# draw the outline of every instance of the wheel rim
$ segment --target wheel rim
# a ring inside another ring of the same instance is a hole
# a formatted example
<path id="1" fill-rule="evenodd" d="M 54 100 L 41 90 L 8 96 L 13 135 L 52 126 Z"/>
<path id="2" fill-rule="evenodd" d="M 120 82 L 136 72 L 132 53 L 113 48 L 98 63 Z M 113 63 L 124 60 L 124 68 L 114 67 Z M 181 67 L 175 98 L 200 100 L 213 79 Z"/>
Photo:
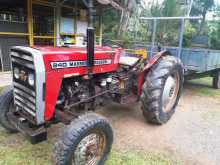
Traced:
<path id="1" fill-rule="evenodd" d="M 173 73 L 175 74 L 170 75 L 166 80 L 164 87 L 162 98 L 162 102 L 163 110 L 164 112 L 168 112 L 171 111 L 176 101 L 178 95 L 179 89 L 179 74 L 177 73 Z"/>
<path id="2" fill-rule="evenodd" d="M 99 131 L 95 130 L 97 131 L 93 131 L 88 135 L 81 140 L 76 149 L 73 155 L 72 164 L 73 165 L 97 165 L 104 153 L 106 145 L 106 137 L 103 132 Z"/>

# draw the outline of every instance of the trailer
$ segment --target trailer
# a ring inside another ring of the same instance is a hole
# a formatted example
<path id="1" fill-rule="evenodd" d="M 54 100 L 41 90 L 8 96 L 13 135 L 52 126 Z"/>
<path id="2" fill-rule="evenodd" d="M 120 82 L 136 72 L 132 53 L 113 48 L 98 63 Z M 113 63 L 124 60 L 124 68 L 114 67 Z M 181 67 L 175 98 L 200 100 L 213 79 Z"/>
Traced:
<path id="1" fill-rule="evenodd" d="M 185 74 L 185 80 L 200 78 L 209 76 L 213 77 L 213 82 L 212 84 L 214 89 L 220 89 L 220 50 L 215 50 L 203 48 L 194 47 L 190 48 L 183 48 L 183 39 L 185 27 L 185 21 L 188 20 L 198 20 L 202 18 L 200 17 L 149 17 L 151 18 L 146 17 L 142 17 L 139 19 L 144 20 L 149 20 L 153 21 L 153 29 L 152 34 L 151 45 L 144 46 L 147 48 L 149 55 L 151 59 L 158 51 L 163 50 L 167 50 L 171 53 L 170 54 L 179 58 L 180 58 L 184 66 Z M 178 47 L 161 46 L 160 48 L 155 44 L 156 36 L 156 32 L 158 20 L 179 20 L 181 21 L 181 25 L 179 33 L 179 43 Z"/>
<path id="2" fill-rule="evenodd" d="M 183 48 L 179 57 L 181 60 L 184 65 L 186 79 L 191 79 L 200 78 L 204 77 L 209 76 L 213 77 L 213 87 L 219 90 L 220 86 L 220 50 L 216 50 L 197 48 Z M 163 49 L 165 49 L 170 51 L 172 55 L 177 56 L 178 58 L 178 48 L 172 47 L 167 47 Z"/>

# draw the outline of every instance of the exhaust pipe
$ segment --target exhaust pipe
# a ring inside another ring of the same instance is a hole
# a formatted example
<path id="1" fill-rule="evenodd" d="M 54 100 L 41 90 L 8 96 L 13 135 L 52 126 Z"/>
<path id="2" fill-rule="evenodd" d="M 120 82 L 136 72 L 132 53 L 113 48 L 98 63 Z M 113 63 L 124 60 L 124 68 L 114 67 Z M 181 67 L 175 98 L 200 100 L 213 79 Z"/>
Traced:
<path id="1" fill-rule="evenodd" d="M 94 65 L 94 59 L 95 43 L 95 31 L 93 27 L 93 23 L 94 19 L 93 14 L 94 16 L 94 2 L 93 0 L 89 0 L 88 3 L 88 14 L 89 18 L 88 19 L 89 23 L 89 27 L 87 29 L 87 60 L 88 70 L 88 74 L 91 78 L 92 73 L 92 69 Z"/>
<path id="2" fill-rule="evenodd" d="M 95 45 L 94 28 L 90 27 L 88 27 L 87 30 L 87 66 L 89 67 L 90 71 L 94 64 L 94 57 Z"/>

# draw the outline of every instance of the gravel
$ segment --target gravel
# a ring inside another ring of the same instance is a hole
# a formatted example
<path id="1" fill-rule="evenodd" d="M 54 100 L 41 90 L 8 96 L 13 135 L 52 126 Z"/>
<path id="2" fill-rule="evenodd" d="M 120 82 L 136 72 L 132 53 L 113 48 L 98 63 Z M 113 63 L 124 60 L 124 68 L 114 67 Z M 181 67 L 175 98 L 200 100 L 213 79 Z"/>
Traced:
<path id="1" fill-rule="evenodd" d="M 220 159 L 220 108 L 220 101 L 212 98 L 198 95 L 190 90 L 186 88 L 175 114 L 167 124 L 160 126 L 156 126 L 146 123 L 146 122 L 142 115 L 139 104 L 124 106 L 114 104 L 102 109 L 100 113 L 109 118 L 113 125 L 115 132 L 115 137 L 114 148 L 122 150 L 128 150 L 135 149 L 133 150 L 159 151 L 163 151 L 172 155 L 183 162 L 182 164 L 191 165 L 219 165 Z"/>

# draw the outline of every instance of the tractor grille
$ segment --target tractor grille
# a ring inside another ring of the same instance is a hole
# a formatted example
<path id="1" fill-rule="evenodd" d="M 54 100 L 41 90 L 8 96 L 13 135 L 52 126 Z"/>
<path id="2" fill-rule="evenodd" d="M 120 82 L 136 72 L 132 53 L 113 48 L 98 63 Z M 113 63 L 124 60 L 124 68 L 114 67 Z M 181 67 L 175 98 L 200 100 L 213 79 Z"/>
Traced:
<path id="1" fill-rule="evenodd" d="M 26 118 L 35 123 L 36 119 L 36 90 L 35 86 L 31 86 L 28 82 L 28 78 L 27 78 L 29 73 L 35 74 L 34 63 L 33 57 L 31 53 L 20 50 L 12 49 L 11 54 L 12 67 L 13 75 L 14 95 L 14 102 L 17 108 L 18 108 L 18 112 Z M 19 78 L 14 77 L 14 69 L 17 68 L 20 70 Z"/>

